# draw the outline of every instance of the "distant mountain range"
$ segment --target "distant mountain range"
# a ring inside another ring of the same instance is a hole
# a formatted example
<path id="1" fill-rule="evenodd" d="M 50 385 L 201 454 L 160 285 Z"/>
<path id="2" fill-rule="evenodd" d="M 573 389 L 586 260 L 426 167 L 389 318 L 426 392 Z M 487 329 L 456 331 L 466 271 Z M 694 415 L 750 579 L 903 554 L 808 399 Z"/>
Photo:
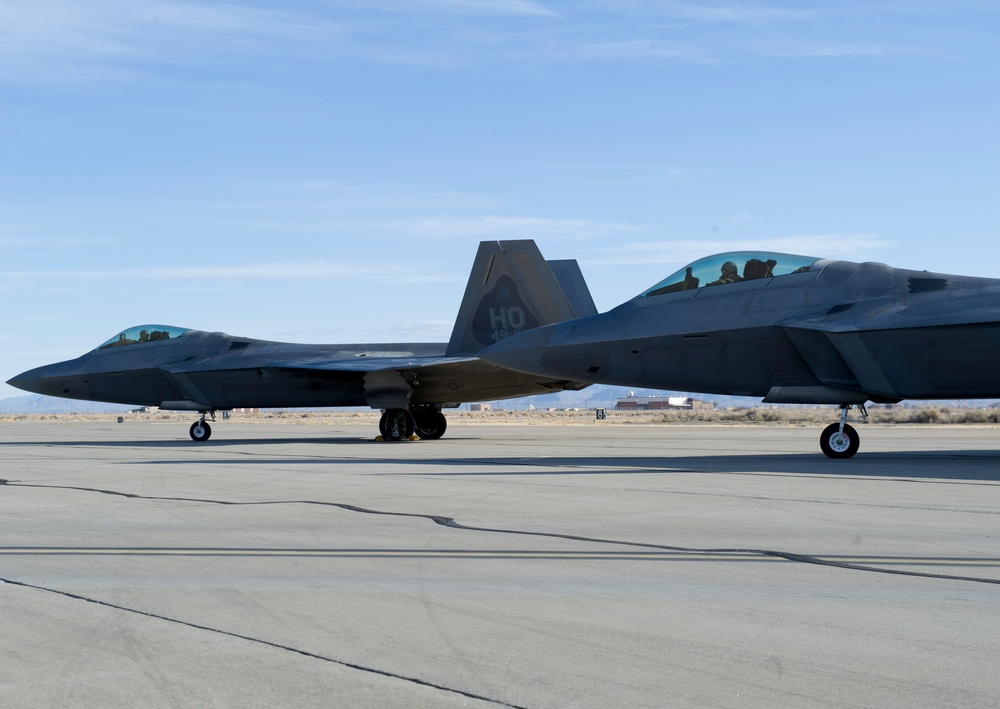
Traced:
<path id="1" fill-rule="evenodd" d="M 689 397 L 714 403 L 718 408 L 729 407 L 752 407 L 760 404 L 760 399 L 755 398 L 693 394 L 685 392 L 648 389 L 632 389 L 615 386 L 593 385 L 579 391 L 565 391 L 549 394 L 497 402 L 493 402 L 495 407 L 509 410 L 540 409 L 563 409 L 567 408 L 590 409 L 602 408 L 613 409 L 618 399 L 631 396 L 644 397 Z"/>
<path id="2" fill-rule="evenodd" d="M 58 414 L 65 413 L 118 413 L 130 411 L 136 407 L 51 397 L 40 395 L 27 395 L 0 400 L 0 414 Z"/>
<path id="3" fill-rule="evenodd" d="M 495 408 L 508 410 L 547 409 L 591 409 L 602 408 L 613 409 L 617 400 L 631 395 L 641 397 L 651 396 L 655 397 L 686 396 L 714 403 L 717 408 L 751 408 L 762 404 L 759 398 L 715 395 L 645 389 L 631 389 L 612 386 L 595 385 L 579 391 L 566 391 L 538 396 L 484 403 L 491 403 Z M 138 407 L 58 398 L 37 395 L 29 395 L 0 400 L 0 415 L 19 414 L 113 413 L 128 412 Z M 978 407 L 996 404 L 998 400 L 965 400 L 961 401 L 919 402 L 903 402 L 904 406 L 924 405 L 928 404 L 955 407 Z"/>

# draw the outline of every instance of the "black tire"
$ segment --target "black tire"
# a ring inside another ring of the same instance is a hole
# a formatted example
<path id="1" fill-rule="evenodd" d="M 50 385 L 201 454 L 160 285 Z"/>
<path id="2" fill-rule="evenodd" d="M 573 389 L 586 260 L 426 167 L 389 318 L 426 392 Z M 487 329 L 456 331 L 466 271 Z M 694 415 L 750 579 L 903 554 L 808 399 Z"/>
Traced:
<path id="1" fill-rule="evenodd" d="M 823 452 L 827 457 L 835 459 L 844 459 L 853 457 L 858 451 L 860 444 L 860 439 L 855 429 L 846 423 L 841 434 L 839 424 L 831 424 L 821 433 L 820 445 Z"/>
<path id="2" fill-rule="evenodd" d="M 201 442 L 207 441 L 210 437 L 212 432 L 208 423 L 199 421 L 192 424 L 189 432 L 191 437 L 194 441 Z"/>
<path id="3" fill-rule="evenodd" d="M 441 438 L 445 433 L 447 426 L 447 419 L 441 411 L 436 409 L 418 408 L 412 412 L 415 426 L 415 432 L 418 437 L 424 440 L 436 440 Z"/>
<path id="4" fill-rule="evenodd" d="M 407 439 L 414 434 L 414 420 L 410 412 L 405 409 L 387 409 L 380 419 L 379 426 L 380 433 L 384 441 L 397 441 Z"/>

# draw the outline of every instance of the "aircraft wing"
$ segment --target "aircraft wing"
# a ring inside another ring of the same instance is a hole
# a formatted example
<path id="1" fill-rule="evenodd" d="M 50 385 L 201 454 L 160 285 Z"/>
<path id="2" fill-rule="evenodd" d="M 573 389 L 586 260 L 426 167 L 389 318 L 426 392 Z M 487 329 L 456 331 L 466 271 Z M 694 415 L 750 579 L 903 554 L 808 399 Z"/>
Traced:
<path id="1" fill-rule="evenodd" d="M 962 299 L 957 307 L 955 302 L 942 301 L 939 305 L 927 304 L 916 307 L 913 301 L 908 299 L 900 300 L 835 304 L 824 313 L 803 318 L 795 318 L 779 323 L 783 328 L 794 328 L 833 333 L 862 332 L 870 331 L 969 325 L 1000 322 L 1000 308 L 997 304 L 1000 293 L 994 292 L 970 295 Z"/>
<path id="2" fill-rule="evenodd" d="M 596 309 L 576 260 L 545 262 L 534 241 L 529 240 L 481 242 L 451 337 L 442 355 L 416 355 L 406 352 L 355 353 L 348 356 L 300 358 L 272 362 L 267 368 L 288 373 L 307 372 L 363 379 L 365 400 L 374 408 L 404 408 L 410 404 L 446 405 L 474 401 L 484 401 L 547 393 L 565 388 L 582 389 L 586 384 L 515 372 L 479 359 L 475 354 L 496 341 L 543 324 L 570 320 L 581 314 L 595 313 Z"/>
<path id="3" fill-rule="evenodd" d="M 414 370 L 436 366 L 461 364 L 480 361 L 477 357 L 443 356 L 436 357 L 406 356 L 398 357 L 368 357 L 301 359 L 270 362 L 267 368 L 336 372 L 355 372 L 366 373 L 385 370 Z"/>
<path id="4" fill-rule="evenodd" d="M 412 357 L 384 357 L 288 360 L 271 362 L 267 368 L 273 371 L 288 372 L 322 372 L 334 375 L 353 375 L 363 379 L 365 399 L 372 408 L 403 408 L 411 404 L 428 404 L 452 406 L 471 401 L 486 401 L 550 393 L 554 391 L 584 389 L 588 384 L 514 372 L 473 356 L 446 356 Z"/>
<path id="5" fill-rule="evenodd" d="M 996 369 L 994 349 L 986 333 L 1000 320 L 995 294 L 969 296 L 958 309 L 951 303 L 913 308 L 908 300 L 887 302 L 834 305 L 823 315 L 783 321 L 779 325 L 818 379 L 829 387 L 866 392 L 870 398 L 896 401 L 922 393 L 933 393 L 941 383 L 960 383 L 968 388 L 975 389 L 977 379 L 994 380 L 982 376 L 987 369 Z M 766 400 L 779 401 L 793 393 L 773 391 Z M 841 391 L 833 396 L 846 400 Z"/>

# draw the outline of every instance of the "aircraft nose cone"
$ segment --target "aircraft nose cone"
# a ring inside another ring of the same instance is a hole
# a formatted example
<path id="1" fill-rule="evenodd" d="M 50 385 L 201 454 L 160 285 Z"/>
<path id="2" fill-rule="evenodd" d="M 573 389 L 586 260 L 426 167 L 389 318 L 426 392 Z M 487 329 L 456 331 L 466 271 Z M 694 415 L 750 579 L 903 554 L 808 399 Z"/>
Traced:
<path id="1" fill-rule="evenodd" d="M 33 376 L 35 370 L 31 370 L 20 374 L 6 381 L 6 383 L 19 389 L 33 393 L 43 393 L 40 389 L 41 380 L 37 377 Z"/>
<path id="2" fill-rule="evenodd" d="M 52 390 L 56 384 L 55 378 L 59 373 L 53 369 L 56 365 L 46 365 L 21 373 L 7 381 L 7 384 L 31 393 L 47 395 L 59 395 Z"/>
<path id="3" fill-rule="evenodd" d="M 17 375 L 7 381 L 7 384 L 28 392 L 42 394 L 46 394 L 45 388 L 46 374 L 42 371 L 45 367 L 30 370 Z"/>

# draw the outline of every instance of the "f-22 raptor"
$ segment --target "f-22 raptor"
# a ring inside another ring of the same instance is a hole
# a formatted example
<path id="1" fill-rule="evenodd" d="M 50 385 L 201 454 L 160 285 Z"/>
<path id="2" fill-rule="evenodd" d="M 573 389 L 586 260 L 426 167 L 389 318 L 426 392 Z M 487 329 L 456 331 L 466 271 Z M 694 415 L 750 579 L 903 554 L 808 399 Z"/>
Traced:
<path id="1" fill-rule="evenodd" d="M 198 412 L 200 417 L 189 429 L 194 441 L 207 441 L 212 431 L 205 417 L 233 408 L 365 406 L 384 410 L 378 427 L 384 440 L 398 440 L 416 435 L 426 440 L 442 437 L 447 425 L 442 409 L 473 401 L 495 400 L 586 387 L 586 383 L 514 372 L 483 361 L 475 354 L 496 341 L 538 326 L 597 312 L 576 261 L 545 261 L 533 240 L 481 242 L 449 343 L 340 344 L 318 345 L 283 343 L 161 325 L 143 325 L 126 329 L 79 358 L 26 371 L 7 382 L 26 391 L 60 397 Z"/>
<path id="2" fill-rule="evenodd" d="M 866 402 L 893 403 L 906 399 L 968 399 L 1000 397 L 1000 280 L 899 269 L 878 263 L 858 263 L 778 253 L 736 252 L 711 256 L 692 263 L 623 304 L 603 314 L 546 326 L 498 342 L 479 355 L 496 365 L 535 375 L 575 381 L 718 394 L 763 397 L 764 402 L 840 405 L 840 420 L 822 431 L 821 450 L 830 458 L 849 458 L 859 450 L 859 434 L 847 422 L 848 411 L 856 405 L 867 422 Z"/>

